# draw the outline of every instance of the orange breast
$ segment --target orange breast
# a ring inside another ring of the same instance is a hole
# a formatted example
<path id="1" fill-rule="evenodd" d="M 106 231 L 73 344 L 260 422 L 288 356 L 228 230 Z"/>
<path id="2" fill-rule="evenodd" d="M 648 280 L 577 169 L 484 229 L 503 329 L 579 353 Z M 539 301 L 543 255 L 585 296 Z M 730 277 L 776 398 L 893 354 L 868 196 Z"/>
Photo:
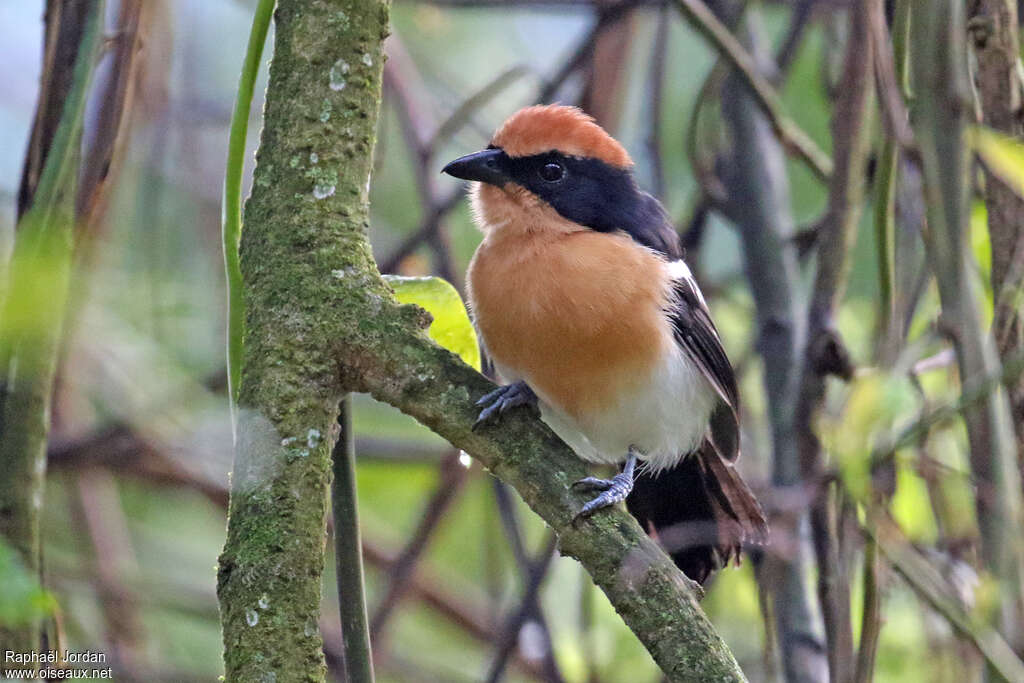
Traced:
<path id="1" fill-rule="evenodd" d="M 625 389 L 646 381 L 672 340 L 663 312 L 668 283 L 658 256 L 640 247 L 628 237 L 585 230 L 570 233 L 497 231 L 490 232 L 474 256 L 467 277 L 468 293 L 476 324 L 490 354 L 498 364 L 518 372 L 542 398 L 579 420 L 611 406 Z"/>

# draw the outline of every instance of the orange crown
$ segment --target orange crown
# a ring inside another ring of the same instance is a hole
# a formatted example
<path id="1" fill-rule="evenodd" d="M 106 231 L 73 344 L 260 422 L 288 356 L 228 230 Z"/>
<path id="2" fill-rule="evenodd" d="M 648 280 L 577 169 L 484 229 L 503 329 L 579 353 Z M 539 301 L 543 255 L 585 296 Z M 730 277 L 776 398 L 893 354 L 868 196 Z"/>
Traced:
<path id="1" fill-rule="evenodd" d="M 530 156 L 554 150 L 571 156 L 595 158 L 616 167 L 624 168 L 632 165 L 632 161 L 623 146 L 597 124 L 592 117 L 576 107 L 557 105 L 537 105 L 521 109 L 505 121 L 492 138 L 492 144 L 502 149 L 511 157 Z"/>

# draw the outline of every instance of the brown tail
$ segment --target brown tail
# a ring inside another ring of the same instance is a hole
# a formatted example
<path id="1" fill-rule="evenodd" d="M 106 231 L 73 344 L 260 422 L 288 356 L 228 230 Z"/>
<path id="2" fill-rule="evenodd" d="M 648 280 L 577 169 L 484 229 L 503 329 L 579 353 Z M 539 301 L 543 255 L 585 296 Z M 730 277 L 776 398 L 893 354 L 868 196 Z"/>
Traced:
<path id="1" fill-rule="evenodd" d="M 767 541 L 768 527 L 763 511 L 749 488 L 732 465 L 724 461 L 709 442 L 705 442 L 699 451 L 683 459 L 673 469 L 656 474 L 644 473 L 637 475 L 633 490 L 627 499 L 627 507 L 645 529 L 659 540 L 683 572 L 690 578 L 703 584 L 712 572 L 724 566 L 733 558 L 738 560 L 743 544 L 762 544 Z"/>

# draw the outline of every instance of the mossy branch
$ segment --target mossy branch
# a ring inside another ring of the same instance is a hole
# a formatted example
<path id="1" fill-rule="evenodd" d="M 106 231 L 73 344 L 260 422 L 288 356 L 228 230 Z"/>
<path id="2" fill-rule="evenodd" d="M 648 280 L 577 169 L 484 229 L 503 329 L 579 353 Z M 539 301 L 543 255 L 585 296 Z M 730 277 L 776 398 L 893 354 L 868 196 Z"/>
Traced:
<path id="1" fill-rule="evenodd" d="M 470 428 L 476 416 L 472 401 L 493 388 L 491 383 L 448 352 L 435 346 L 415 324 L 427 324 L 415 309 L 393 306 L 385 293 L 378 312 L 363 308 L 367 324 L 346 338 L 342 361 L 355 388 L 401 409 L 482 462 L 490 471 L 517 490 L 525 502 L 557 532 L 561 552 L 579 560 L 672 681 L 745 680 L 732 656 L 697 604 L 698 588 L 686 579 L 656 544 L 644 534 L 632 517 L 621 509 L 607 511 L 575 526 L 571 521 L 584 499 L 570 490 L 571 483 L 585 474 L 584 464 L 541 423 L 522 415 L 508 416 L 500 427 L 474 432 Z"/>
<path id="2" fill-rule="evenodd" d="M 367 239 L 367 191 L 380 93 L 382 40 L 387 30 L 387 1 L 280 0 L 276 14 L 275 48 L 252 196 L 247 205 L 240 252 L 246 304 L 246 338 L 240 397 L 240 414 L 227 543 L 220 561 L 218 590 L 221 603 L 227 680 L 257 680 L 273 671 L 276 681 L 324 680 L 321 642 L 316 629 L 322 575 L 330 444 L 337 436 L 336 405 L 347 391 L 367 392 L 407 413 L 476 458 L 507 483 L 558 533 L 561 551 L 580 560 L 671 681 L 744 681 L 735 659 L 697 605 L 698 590 L 623 509 L 611 510 L 575 526 L 571 520 L 584 501 L 568 487 L 585 473 L 583 463 L 540 422 L 513 415 L 500 427 L 473 432 L 473 400 L 494 387 L 486 378 L 427 338 L 428 315 L 416 307 L 398 304 L 375 266 Z"/>

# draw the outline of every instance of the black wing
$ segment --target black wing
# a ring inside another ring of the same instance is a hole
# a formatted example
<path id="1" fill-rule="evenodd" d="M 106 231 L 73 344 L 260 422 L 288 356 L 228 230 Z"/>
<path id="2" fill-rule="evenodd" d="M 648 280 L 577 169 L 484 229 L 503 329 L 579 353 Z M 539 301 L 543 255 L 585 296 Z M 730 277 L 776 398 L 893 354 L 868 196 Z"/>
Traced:
<path id="1" fill-rule="evenodd" d="M 720 400 L 712 414 L 710 422 L 710 439 L 721 455 L 728 461 L 734 461 L 739 455 L 739 397 L 733 370 L 713 321 L 694 280 L 688 276 L 682 276 L 674 282 L 675 301 L 670 312 L 675 338 L 680 347 L 697 366 L 715 390 Z"/>

